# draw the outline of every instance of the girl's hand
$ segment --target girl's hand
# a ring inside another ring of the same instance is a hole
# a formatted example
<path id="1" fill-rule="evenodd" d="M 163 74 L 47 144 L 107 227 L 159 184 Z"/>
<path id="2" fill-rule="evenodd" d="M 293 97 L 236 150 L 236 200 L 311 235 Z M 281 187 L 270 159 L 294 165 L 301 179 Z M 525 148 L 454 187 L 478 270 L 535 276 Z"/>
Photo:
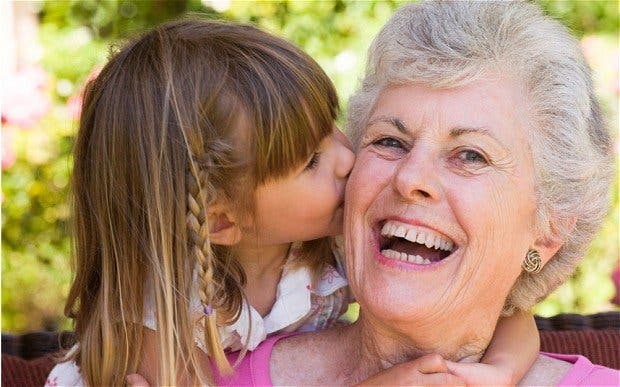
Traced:
<path id="1" fill-rule="evenodd" d="M 464 386 L 465 384 L 461 378 L 453 374 L 451 374 L 446 362 L 440 355 L 430 354 L 419 358 L 415 360 L 393 366 L 372 376 L 359 384 L 360 386 L 369 385 L 437 385 Z"/>
<path id="2" fill-rule="evenodd" d="M 489 385 L 502 386 L 515 385 L 514 377 L 510 370 L 503 369 L 497 366 L 480 363 L 461 363 L 446 361 L 449 372 L 464 380 L 467 385 Z"/>

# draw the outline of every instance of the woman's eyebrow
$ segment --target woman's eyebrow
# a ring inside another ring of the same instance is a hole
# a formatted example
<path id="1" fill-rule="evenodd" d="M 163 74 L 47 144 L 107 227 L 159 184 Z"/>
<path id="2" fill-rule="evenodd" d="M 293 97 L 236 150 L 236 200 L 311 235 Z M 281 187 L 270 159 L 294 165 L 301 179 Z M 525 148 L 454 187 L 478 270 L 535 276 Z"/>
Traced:
<path id="1" fill-rule="evenodd" d="M 490 134 L 489 130 L 483 127 L 474 127 L 456 126 L 458 127 L 453 127 L 450 131 L 450 137 L 457 137 L 466 134 L 475 133 L 487 135 L 494 137 Z"/>
<path id="2" fill-rule="evenodd" d="M 397 129 L 404 134 L 410 134 L 410 132 L 406 125 L 403 122 L 403 121 L 395 117 L 387 116 L 379 116 L 369 121 L 368 126 L 371 126 L 379 122 L 382 122 L 387 123 L 393 126 Z"/>
<path id="3" fill-rule="evenodd" d="M 471 134 L 478 134 L 486 136 L 490 138 L 494 142 L 498 145 L 505 150 L 508 150 L 498 138 L 493 135 L 493 133 L 486 128 L 482 127 L 474 127 L 459 126 L 453 127 L 450 131 L 450 138 L 456 138 L 462 135 Z"/>

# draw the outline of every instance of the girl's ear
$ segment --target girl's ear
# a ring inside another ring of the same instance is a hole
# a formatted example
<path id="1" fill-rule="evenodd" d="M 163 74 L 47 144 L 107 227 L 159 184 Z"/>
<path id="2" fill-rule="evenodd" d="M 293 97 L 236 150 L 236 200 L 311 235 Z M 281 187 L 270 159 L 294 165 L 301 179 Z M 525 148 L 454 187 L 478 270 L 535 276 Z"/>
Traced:
<path id="1" fill-rule="evenodd" d="M 211 243 L 219 245 L 224 245 L 229 246 L 237 244 L 241 238 L 241 230 L 233 213 L 228 206 L 216 202 L 207 209 L 207 213 L 209 225 L 209 235 Z"/>

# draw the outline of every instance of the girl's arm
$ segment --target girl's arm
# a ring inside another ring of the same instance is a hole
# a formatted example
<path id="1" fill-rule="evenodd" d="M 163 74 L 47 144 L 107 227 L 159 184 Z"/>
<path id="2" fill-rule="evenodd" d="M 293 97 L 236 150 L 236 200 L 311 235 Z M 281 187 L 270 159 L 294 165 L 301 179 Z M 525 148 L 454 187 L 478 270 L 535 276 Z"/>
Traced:
<path id="1" fill-rule="evenodd" d="M 469 384 L 490 384 L 513 385 L 518 383 L 528 371 L 536 359 L 539 351 L 540 341 L 538 331 L 533 316 L 528 313 L 518 313 L 512 316 L 499 319 L 493 338 L 480 363 L 458 363 L 448 362 L 448 367 L 451 372 L 461 377 Z"/>
<path id="2" fill-rule="evenodd" d="M 500 319 L 497 326 L 492 340 L 481 362 L 495 367 L 511 376 L 510 382 L 515 385 L 527 372 L 537 358 L 540 347 L 540 336 L 533 316 L 529 313 L 516 313 L 514 315 Z"/>

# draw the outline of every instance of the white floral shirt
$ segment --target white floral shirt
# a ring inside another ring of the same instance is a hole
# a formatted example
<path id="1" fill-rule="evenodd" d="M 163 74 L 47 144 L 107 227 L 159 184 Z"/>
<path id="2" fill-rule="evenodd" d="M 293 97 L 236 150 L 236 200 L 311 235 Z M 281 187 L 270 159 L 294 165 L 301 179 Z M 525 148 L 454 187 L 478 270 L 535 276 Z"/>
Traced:
<path id="1" fill-rule="evenodd" d="M 346 310 L 352 300 L 343 267 L 342 237 L 335 237 L 332 246 L 332 251 L 336 259 L 337 267 L 328 266 L 317 281 L 316 285 L 312 287 L 310 269 L 302 266 L 294 267 L 293 262 L 298 254 L 300 243 L 294 243 L 291 247 L 277 290 L 276 300 L 270 312 L 264 318 L 248 303 L 244 302 L 239 319 L 231 325 L 218 328 L 225 349 L 232 351 L 240 350 L 247 343 L 247 350 L 253 350 L 270 335 L 280 333 L 297 331 L 304 332 L 320 330 L 330 327 Z M 85 384 L 75 363 L 71 361 L 55 365 L 46 381 L 46 386 L 81 386 Z M 203 312 L 195 286 L 190 306 L 195 325 L 195 341 L 199 348 L 206 352 L 202 320 Z M 147 287 L 144 306 L 145 312 L 143 324 L 148 328 L 156 330 L 155 305 L 152 294 Z"/>
<path id="2" fill-rule="evenodd" d="M 342 238 L 338 237 L 333 239 L 332 250 L 337 262 L 337 267 L 329 266 L 324 270 L 313 289 L 311 273 L 307 267 L 300 266 L 294 267 L 294 261 L 297 257 L 301 243 L 294 243 L 290 249 L 277 290 L 276 300 L 270 312 L 264 318 L 247 302 L 243 303 L 239 319 L 231 325 L 220 327 L 219 331 L 223 347 L 231 351 L 241 350 L 246 343 L 248 351 L 255 349 L 267 336 L 278 333 L 297 331 L 307 332 L 329 328 L 344 313 L 352 300 L 345 277 L 342 260 Z M 195 326 L 195 342 L 206 353 L 203 326 L 203 309 L 195 285 L 190 307 Z M 145 302 L 144 326 L 156 331 L 156 326 L 154 301 L 146 297 Z"/>

